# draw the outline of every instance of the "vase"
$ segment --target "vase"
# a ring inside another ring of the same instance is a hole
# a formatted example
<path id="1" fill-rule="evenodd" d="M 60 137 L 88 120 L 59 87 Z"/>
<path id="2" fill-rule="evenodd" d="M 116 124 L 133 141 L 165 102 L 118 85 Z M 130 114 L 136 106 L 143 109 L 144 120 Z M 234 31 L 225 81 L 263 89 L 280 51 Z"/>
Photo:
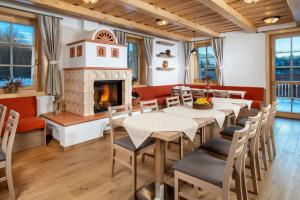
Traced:
<path id="1" fill-rule="evenodd" d="M 18 89 L 19 88 L 15 86 L 12 86 L 4 88 L 4 93 L 7 94 L 12 94 L 17 93 Z"/>

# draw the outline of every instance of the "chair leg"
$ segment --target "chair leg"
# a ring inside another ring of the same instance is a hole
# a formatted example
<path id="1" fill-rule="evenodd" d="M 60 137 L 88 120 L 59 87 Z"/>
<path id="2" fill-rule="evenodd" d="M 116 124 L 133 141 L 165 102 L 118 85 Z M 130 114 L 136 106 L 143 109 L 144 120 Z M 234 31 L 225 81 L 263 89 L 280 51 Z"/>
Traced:
<path id="1" fill-rule="evenodd" d="M 269 160 L 272 162 L 273 161 L 272 156 L 271 143 L 271 139 L 269 135 L 267 137 L 267 142 L 266 140 L 268 154 Z"/>
<path id="2" fill-rule="evenodd" d="M 175 186 L 174 191 L 174 196 L 175 200 L 179 200 L 179 184 L 178 175 L 175 170 L 174 179 L 174 188 Z"/>
<path id="3" fill-rule="evenodd" d="M 248 200 L 248 193 L 246 180 L 245 169 L 245 165 L 244 163 L 242 170 L 241 178 L 242 190 L 243 200 Z"/>
<path id="4" fill-rule="evenodd" d="M 243 175 L 239 174 L 235 169 L 234 176 L 235 180 L 235 184 L 236 190 L 237 200 L 241 200 L 243 199 L 242 194 L 242 178 L 241 176 Z M 227 199 L 229 199 L 229 189 L 228 187 L 228 194 L 226 195 L 225 196 L 228 196 Z M 224 199 L 224 194 L 223 195 L 223 199 Z"/>
<path id="5" fill-rule="evenodd" d="M 144 152 L 142 155 L 142 161 L 144 164 L 146 154 Z"/>
<path id="6" fill-rule="evenodd" d="M 133 178 L 132 176 L 133 180 L 133 196 L 135 200 L 136 198 L 137 182 L 137 157 L 135 153 L 133 153 L 132 158 L 132 174 Z"/>
<path id="7" fill-rule="evenodd" d="M 13 182 L 12 173 L 11 167 L 11 163 L 6 163 L 6 167 L 5 172 L 6 174 L 8 187 L 9 191 L 10 197 L 11 200 L 15 200 L 15 195 Z"/>
<path id="8" fill-rule="evenodd" d="M 270 134 L 272 145 L 273 157 L 277 156 L 276 155 L 276 148 L 275 143 L 274 130 L 272 126 L 271 126 L 270 130 Z"/>
<path id="9" fill-rule="evenodd" d="M 266 144 L 265 137 L 262 137 L 261 140 L 262 156 L 263 154 L 264 169 L 267 170 L 268 170 L 267 155 Z"/>
<path id="10" fill-rule="evenodd" d="M 254 152 L 249 152 L 250 164 L 251 171 L 251 175 L 253 187 L 254 193 L 258 195 L 258 190 L 257 179 L 256 168 L 256 164 Z"/>
<path id="11" fill-rule="evenodd" d="M 111 177 L 115 176 L 114 175 L 115 163 L 115 158 L 114 160 L 115 154 L 115 149 L 112 149 L 111 156 Z"/>
<path id="12" fill-rule="evenodd" d="M 179 139 L 180 146 L 179 144 L 180 148 L 179 153 L 179 159 L 181 160 L 183 157 L 183 144 L 184 140 L 183 142 L 183 137 L 182 135 Z"/>
<path id="13" fill-rule="evenodd" d="M 260 142 L 259 140 L 260 138 L 258 137 L 255 145 L 255 147 L 256 145 L 254 154 L 256 167 L 257 176 L 257 180 L 262 181 L 261 167 L 260 160 L 260 153 L 259 146 Z"/>

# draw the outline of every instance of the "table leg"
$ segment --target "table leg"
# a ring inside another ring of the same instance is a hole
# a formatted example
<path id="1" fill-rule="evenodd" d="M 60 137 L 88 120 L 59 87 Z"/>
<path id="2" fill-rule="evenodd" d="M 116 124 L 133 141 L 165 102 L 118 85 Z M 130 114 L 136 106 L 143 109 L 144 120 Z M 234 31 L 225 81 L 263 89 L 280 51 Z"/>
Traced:
<path id="1" fill-rule="evenodd" d="M 165 143 L 163 140 L 157 139 L 156 140 L 156 146 L 155 165 L 155 200 L 163 200 L 164 198 L 164 178 L 165 160 Z"/>
<path id="2" fill-rule="evenodd" d="M 215 134 L 215 127 L 216 123 L 214 122 L 212 123 L 211 123 L 207 126 L 209 126 L 209 139 L 213 138 Z"/>

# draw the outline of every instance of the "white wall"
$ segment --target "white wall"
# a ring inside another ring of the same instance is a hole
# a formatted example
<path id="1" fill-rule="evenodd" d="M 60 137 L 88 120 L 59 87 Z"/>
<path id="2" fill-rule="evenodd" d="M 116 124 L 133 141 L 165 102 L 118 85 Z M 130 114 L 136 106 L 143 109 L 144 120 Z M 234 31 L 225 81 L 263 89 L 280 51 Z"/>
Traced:
<path id="1" fill-rule="evenodd" d="M 265 73 L 265 33 L 253 33 L 233 32 L 227 33 L 221 35 L 225 37 L 224 42 L 224 58 L 225 68 L 223 69 L 224 73 L 224 84 L 232 86 L 251 86 L 264 87 L 266 86 Z"/>

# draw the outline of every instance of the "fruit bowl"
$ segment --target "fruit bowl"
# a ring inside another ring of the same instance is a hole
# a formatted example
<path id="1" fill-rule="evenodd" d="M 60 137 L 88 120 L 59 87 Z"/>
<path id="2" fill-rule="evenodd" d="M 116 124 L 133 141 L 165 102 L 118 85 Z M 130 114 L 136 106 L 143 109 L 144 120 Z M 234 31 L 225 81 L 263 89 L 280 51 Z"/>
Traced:
<path id="1" fill-rule="evenodd" d="M 211 98 L 199 98 L 194 102 L 193 103 L 193 109 L 204 110 L 208 110 L 213 108 L 213 104 Z"/>

